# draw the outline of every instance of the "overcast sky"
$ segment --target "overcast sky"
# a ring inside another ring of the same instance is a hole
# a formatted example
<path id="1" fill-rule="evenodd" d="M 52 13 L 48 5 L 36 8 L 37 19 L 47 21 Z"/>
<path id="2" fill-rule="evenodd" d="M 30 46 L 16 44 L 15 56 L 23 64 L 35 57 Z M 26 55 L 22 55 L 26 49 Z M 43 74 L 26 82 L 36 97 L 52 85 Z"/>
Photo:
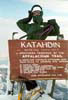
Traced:
<path id="1" fill-rule="evenodd" d="M 44 21 L 47 21 L 49 19 L 56 19 L 56 20 L 60 27 L 60 33 L 63 34 L 64 34 L 65 39 L 68 40 L 68 0 L 0 0 L 0 58 L 3 57 L 8 57 L 8 39 L 12 39 L 12 32 L 18 32 L 20 34 L 24 34 L 17 26 L 16 24 L 17 20 L 18 20 L 27 16 L 28 16 L 28 10 L 30 10 L 33 5 L 36 4 L 40 4 L 42 6 L 44 14 Z M 16 37 L 18 37 L 17 35 Z"/>

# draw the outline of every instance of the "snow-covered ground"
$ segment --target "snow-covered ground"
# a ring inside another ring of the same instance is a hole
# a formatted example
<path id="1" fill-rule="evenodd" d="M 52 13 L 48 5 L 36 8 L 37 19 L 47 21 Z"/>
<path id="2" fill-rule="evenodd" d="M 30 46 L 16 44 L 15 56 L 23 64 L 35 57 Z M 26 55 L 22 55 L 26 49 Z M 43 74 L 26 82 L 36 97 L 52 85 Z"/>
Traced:
<path id="1" fill-rule="evenodd" d="M 17 97 L 18 96 L 12 96 L 4 95 L 0 95 L 0 100 L 18 100 Z"/>
<path id="2" fill-rule="evenodd" d="M 56 80 L 56 84 L 58 84 L 60 86 L 64 85 L 64 86 L 68 88 L 68 80 Z"/>
<path id="3" fill-rule="evenodd" d="M 0 100 L 17 100 L 17 93 L 18 91 L 16 91 L 16 86 L 15 86 L 15 93 L 16 95 L 12 96 L 10 95 L 9 96 L 7 95 L 8 87 L 9 87 L 9 70 L 8 70 L 8 65 L 6 66 L 6 65 L 0 65 L 0 69 L 1 69 L 1 71 L 0 71 Z M 54 99 L 52 99 L 52 98 L 45 94 L 43 96 L 39 98 L 39 100 L 68 100 L 68 80 L 56 80 L 56 85 L 55 86 L 53 98 L 54 97 Z M 46 87 L 44 83 L 45 83 L 45 81 L 41 81 L 44 82 L 42 84 L 44 86 L 44 89 Z M 8 72 L 5 72 L 2 70 L 2 68 L 7 69 L 7 70 L 4 70 Z M 2 75 L 5 75 L 4 77 L 6 78 L 2 78 Z M 3 72 L 3 74 L 1 74 L 1 72 Z M 5 86 L 6 88 L 3 87 Z M 6 80 L 8 80 L 6 81 Z M 4 73 L 5 73 L 5 74 Z M 7 75 L 7 76 L 6 75 Z M 45 91 L 46 91 L 46 90 Z"/>
<path id="4" fill-rule="evenodd" d="M 18 100 L 18 96 L 13 96 L 3 95 L 5 96 L 1 95 L 0 98 L 0 100 Z M 37 100 L 56 100 L 54 99 L 53 99 L 47 95 L 43 95 L 43 97 L 41 97 Z"/>

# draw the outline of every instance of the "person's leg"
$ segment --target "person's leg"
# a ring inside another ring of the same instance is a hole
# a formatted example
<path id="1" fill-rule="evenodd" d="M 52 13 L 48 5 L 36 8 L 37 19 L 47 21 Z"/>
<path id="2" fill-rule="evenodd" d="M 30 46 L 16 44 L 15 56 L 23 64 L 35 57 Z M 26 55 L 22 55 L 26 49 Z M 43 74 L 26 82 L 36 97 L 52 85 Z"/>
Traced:
<path id="1" fill-rule="evenodd" d="M 33 89 L 37 87 L 37 84 L 35 80 L 31 80 L 29 81 L 25 81 L 26 87 L 29 92 L 32 88 Z"/>

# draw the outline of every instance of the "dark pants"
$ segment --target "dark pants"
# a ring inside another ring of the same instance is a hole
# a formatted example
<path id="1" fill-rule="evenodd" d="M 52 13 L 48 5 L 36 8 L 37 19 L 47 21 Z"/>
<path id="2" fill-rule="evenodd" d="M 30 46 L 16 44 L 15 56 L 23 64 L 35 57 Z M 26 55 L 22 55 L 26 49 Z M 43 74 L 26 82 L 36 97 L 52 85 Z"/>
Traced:
<path id="1" fill-rule="evenodd" d="M 32 88 L 33 89 L 37 87 L 37 84 L 35 80 L 31 80 L 29 81 L 25 81 L 26 87 L 29 92 Z"/>

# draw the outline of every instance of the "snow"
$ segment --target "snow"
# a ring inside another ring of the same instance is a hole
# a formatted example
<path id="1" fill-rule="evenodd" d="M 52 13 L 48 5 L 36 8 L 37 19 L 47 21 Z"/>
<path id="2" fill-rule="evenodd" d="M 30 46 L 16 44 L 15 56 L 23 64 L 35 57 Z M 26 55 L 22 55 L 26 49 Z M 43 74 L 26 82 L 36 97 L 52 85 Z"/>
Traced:
<path id="1" fill-rule="evenodd" d="M 61 87 L 63 85 L 67 87 L 68 89 L 68 80 L 56 80 L 56 84 L 60 85 Z"/>
<path id="2" fill-rule="evenodd" d="M 0 100 L 18 100 L 18 99 L 17 95 L 13 96 L 9 95 L 11 96 L 5 95 L 0 95 Z M 56 100 L 54 99 L 53 99 L 47 95 L 44 95 L 37 100 Z"/>
<path id="3" fill-rule="evenodd" d="M 8 68 L 8 65 L 2 64 L 1 63 L 0 68 Z"/>
<path id="4" fill-rule="evenodd" d="M 68 80 L 56 80 L 56 83 L 60 89 L 56 88 L 56 91 L 54 91 L 54 95 L 55 93 L 54 97 L 58 97 L 57 95 L 59 94 L 60 96 L 59 97 L 66 96 L 64 95 L 63 95 L 65 90 L 66 92 L 68 88 Z M 0 95 L 0 100 L 18 100 L 18 96 L 17 95 L 11 96 L 12 95 L 7 95 L 7 90 L 5 94 L 4 92 L 5 95 L 0 94 L 2 95 Z M 7 85 L 7 89 L 8 89 L 10 85 L 9 84 L 9 76 L 10 74 L 8 64 L 7 66 L 3 64 L 4 65 L 0 65 L 0 68 L 7 68 L 8 69 L 7 78 L 7 83 L 4 83 Z M 52 98 L 46 94 L 43 94 L 42 97 L 41 97 L 37 100 L 56 100 Z M 1 88 L 0 88 L 1 89 L 0 92 L 4 93 L 3 92 Z M 3 83 L 1 82 L 0 84 L 2 85 L 4 82 Z M 46 82 L 44 81 L 43 81 L 44 83 Z M 61 89 L 62 87 L 63 91 Z M 58 93 L 56 92 L 57 90 L 58 92 Z M 45 91 L 46 93 L 46 88 Z M 65 100 L 67 100 L 66 98 Z M 61 90 L 61 91 L 60 92 L 60 90 Z M 63 94 L 61 94 L 61 93 L 62 93 Z M 66 95 L 67 95 L 67 94 L 66 93 Z M 58 100 L 58 99 L 57 98 L 57 100 Z"/>
<path id="5" fill-rule="evenodd" d="M 17 96 L 12 96 L 4 95 L 0 95 L 0 100 L 17 100 Z"/>

